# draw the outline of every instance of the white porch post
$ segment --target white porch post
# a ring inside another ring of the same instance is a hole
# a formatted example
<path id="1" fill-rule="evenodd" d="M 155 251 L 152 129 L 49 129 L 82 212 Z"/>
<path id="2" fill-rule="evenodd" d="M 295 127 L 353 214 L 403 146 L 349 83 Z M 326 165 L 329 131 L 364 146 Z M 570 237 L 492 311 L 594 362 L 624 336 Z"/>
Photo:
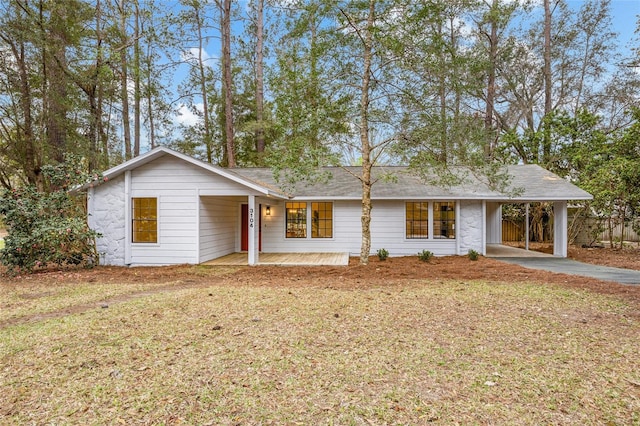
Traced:
<path id="1" fill-rule="evenodd" d="M 526 202 L 525 228 L 525 249 L 529 251 L 529 238 L 530 240 L 529 231 L 529 227 L 530 229 L 529 222 L 529 210 L 530 204 Z"/>
<path id="2" fill-rule="evenodd" d="M 258 223 L 259 223 L 257 218 L 260 213 L 256 211 L 255 195 L 249 195 L 248 198 L 248 264 L 251 266 L 258 264 L 258 253 L 256 241 L 256 228 Z"/>
<path id="3" fill-rule="evenodd" d="M 554 256 L 567 257 L 568 241 L 568 229 L 567 206 L 567 201 L 557 201 L 553 203 L 554 219 Z"/>
<path id="4" fill-rule="evenodd" d="M 124 260 L 125 265 L 130 265 L 132 261 L 131 244 L 132 246 L 132 226 L 131 219 L 132 221 L 131 202 L 131 171 L 125 171 L 124 178 L 125 176 L 124 186 L 125 184 L 125 207 L 124 218 L 125 222 L 124 226 L 125 232 L 124 254 L 125 258 Z"/>
<path id="5" fill-rule="evenodd" d="M 502 211 L 501 204 L 496 202 L 487 202 L 486 204 L 487 238 L 487 244 L 502 244 Z"/>

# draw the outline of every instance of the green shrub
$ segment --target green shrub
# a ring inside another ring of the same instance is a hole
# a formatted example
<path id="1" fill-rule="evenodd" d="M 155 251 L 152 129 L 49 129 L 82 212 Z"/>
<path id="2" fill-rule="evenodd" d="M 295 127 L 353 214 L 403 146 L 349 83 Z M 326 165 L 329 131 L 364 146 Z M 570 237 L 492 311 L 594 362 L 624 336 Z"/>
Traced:
<path id="1" fill-rule="evenodd" d="M 420 252 L 419 251 L 418 256 L 419 260 L 426 262 L 429 262 L 432 257 L 433 257 L 433 253 L 431 251 L 427 250 L 424 250 Z"/>
<path id="2" fill-rule="evenodd" d="M 386 249 L 382 248 L 378 250 L 377 251 L 377 255 L 379 259 L 379 260 L 383 261 L 387 259 L 389 255 L 389 253 Z"/>
<path id="3" fill-rule="evenodd" d="M 77 160 L 54 167 L 43 167 L 43 172 L 53 190 L 47 192 L 39 191 L 31 186 L 18 189 L 4 190 L 0 195 L 0 213 L 4 218 L 8 233 L 4 240 L 5 246 L 0 251 L 0 262 L 8 268 L 9 273 L 31 272 L 35 268 L 54 264 L 58 266 L 69 265 L 94 266 L 98 261 L 98 255 L 95 246 L 95 237 L 99 235 L 88 227 L 83 207 L 76 199 L 72 198 L 67 190 L 73 182 L 87 176 L 81 172 Z"/>
<path id="4" fill-rule="evenodd" d="M 479 257 L 479 253 L 475 250 L 471 249 L 468 252 L 468 258 L 472 261 L 477 261 Z"/>

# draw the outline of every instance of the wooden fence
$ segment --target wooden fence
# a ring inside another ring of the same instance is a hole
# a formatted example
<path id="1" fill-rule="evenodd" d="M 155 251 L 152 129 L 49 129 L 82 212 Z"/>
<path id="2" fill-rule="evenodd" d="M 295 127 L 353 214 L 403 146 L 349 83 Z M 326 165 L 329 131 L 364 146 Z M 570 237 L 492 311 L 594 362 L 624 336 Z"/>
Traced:
<path id="1" fill-rule="evenodd" d="M 524 221 L 518 222 L 504 220 L 502 223 L 502 240 L 506 242 L 511 242 L 524 241 L 525 235 Z"/>
<path id="2" fill-rule="evenodd" d="M 517 242 L 525 240 L 526 231 L 524 217 L 521 221 L 503 220 L 502 225 L 502 240 L 505 242 Z M 544 235 L 544 241 L 538 241 L 541 242 L 553 242 L 553 236 L 552 229 L 550 230 L 545 227 L 539 231 L 539 235 Z M 531 241 L 533 241 L 534 235 L 533 230 L 530 228 L 529 236 Z"/>
<path id="3" fill-rule="evenodd" d="M 612 235 L 609 234 L 609 228 L 606 222 L 602 224 L 604 229 L 598 236 L 598 241 L 611 241 L 612 239 L 615 241 L 619 241 L 622 239 L 625 241 L 638 242 L 640 241 L 640 237 L 632 228 L 630 223 L 623 224 L 619 223 L 613 226 L 612 231 Z M 623 232 L 624 234 L 624 238 L 622 238 Z"/>
<path id="4" fill-rule="evenodd" d="M 519 221 L 503 220 L 502 225 L 502 240 L 505 242 L 511 242 L 524 241 L 525 237 L 525 227 L 524 220 Z M 640 242 L 640 235 L 633 230 L 630 223 L 624 224 L 620 223 L 613 226 L 612 236 L 614 241 L 620 241 L 624 229 L 624 241 L 635 242 Z M 597 228 L 597 220 L 591 217 L 582 227 L 581 231 L 576 234 L 574 244 L 589 244 L 593 238 L 590 230 Z M 602 231 L 597 234 L 596 242 L 607 241 L 611 241 L 611 237 L 609 234 L 608 224 L 606 222 L 602 224 L 603 226 Z"/>

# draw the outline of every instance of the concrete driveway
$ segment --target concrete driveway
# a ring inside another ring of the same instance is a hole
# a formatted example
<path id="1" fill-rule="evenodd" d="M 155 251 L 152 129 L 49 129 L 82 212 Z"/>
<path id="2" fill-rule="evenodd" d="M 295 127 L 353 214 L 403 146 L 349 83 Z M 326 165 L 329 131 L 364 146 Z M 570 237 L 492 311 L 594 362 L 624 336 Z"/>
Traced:
<path id="1" fill-rule="evenodd" d="M 525 250 L 508 246 L 496 244 L 487 244 L 487 256 L 501 261 L 522 266 L 528 268 L 588 277 L 625 284 L 636 285 L 640 284 L 640 271 L 589 264 L 538 252 Z"/>

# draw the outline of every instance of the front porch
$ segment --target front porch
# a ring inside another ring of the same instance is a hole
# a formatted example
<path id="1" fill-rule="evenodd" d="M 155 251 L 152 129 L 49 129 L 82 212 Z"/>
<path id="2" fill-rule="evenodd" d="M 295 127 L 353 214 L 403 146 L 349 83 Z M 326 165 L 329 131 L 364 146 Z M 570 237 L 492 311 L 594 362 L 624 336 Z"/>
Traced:
<path id="1" fill-rule="evenodd" d="M 349 262 L 349 253 L 259 253 L 257 265 L 301 266 L 347 266 Z M 248 253 L 234 253 L 202 263 L 202 265 L 211 266 L 245 266 L 249 264 Z"/>

